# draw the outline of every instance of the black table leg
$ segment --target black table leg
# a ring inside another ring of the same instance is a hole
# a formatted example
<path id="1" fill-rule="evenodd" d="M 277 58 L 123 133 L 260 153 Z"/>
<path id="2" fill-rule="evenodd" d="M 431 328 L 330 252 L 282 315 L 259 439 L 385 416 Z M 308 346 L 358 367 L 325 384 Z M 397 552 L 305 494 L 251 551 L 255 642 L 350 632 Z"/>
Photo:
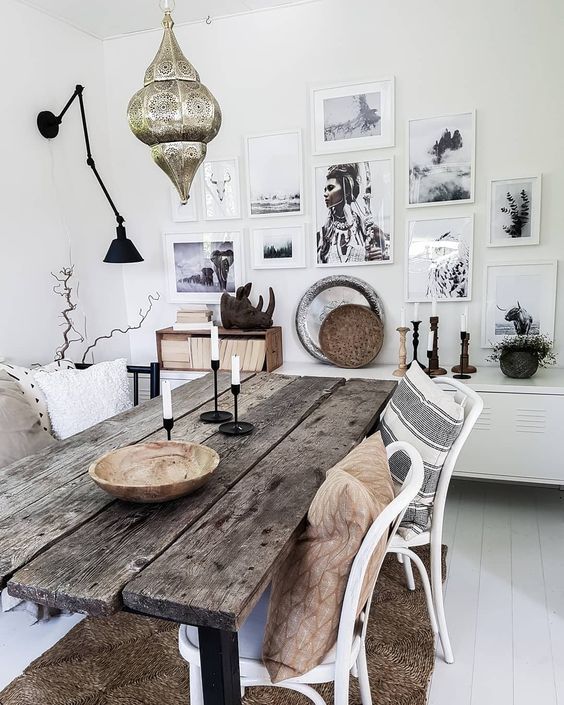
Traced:
<path id="1" fill-rule="evenodd" d="M 238 639 L 238 633 L 206 627 L 198 627 L 204 705 L 241 705 L 241 690 L 239 664 Z"/>

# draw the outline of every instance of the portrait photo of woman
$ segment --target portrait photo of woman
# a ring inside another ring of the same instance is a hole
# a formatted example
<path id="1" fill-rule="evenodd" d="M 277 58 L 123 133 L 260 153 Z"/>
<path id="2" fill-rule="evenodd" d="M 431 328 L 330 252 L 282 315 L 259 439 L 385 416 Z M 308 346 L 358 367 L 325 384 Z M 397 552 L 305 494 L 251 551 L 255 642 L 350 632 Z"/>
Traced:
<path id="1" fill-rule="evenodd" d="M 393 198 L 393 166 L 391 158 L 356 163 L 338 164 L 315 168 L 316 232 L 316 266 L 340 266 L 385 263 L 392 262 Z"/>

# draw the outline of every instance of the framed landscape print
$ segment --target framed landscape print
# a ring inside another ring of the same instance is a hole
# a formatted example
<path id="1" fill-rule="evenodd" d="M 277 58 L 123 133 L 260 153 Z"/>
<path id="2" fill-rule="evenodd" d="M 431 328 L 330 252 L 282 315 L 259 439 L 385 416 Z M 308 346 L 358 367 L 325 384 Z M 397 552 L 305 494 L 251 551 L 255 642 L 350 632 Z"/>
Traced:
<path id="1" fill-rule="evenodd" d="M 406 299 L 411 302 L 442 301 L 448 300 L 467 301 L 471 299 L 471 283 L 473 240 L 473 217 L 468 217 L 422 219 L 407 221 L 407 249 Z"/>
<path id="2" fill-rule="evenodd" d="M 190 197 L 186 204 L 181 204 L 177 190 L 173 187 L 170 188 L 171 210 L 171 218 L 173 222 L 195 222 L 199 219 L 197 206 L 198 196 L 198 192 L 197 183 L 200 179 L 195 178 L 191 188 Z"/>
<path id="3" fill-rule="evenodd" d="M 304 240 L 305 242 L 304 225 L 290 226 L 260 228 L 255 229 L 251 232 L 252 248 L 252 266 L 256 269 L 265 269 L 300 268 L 306 266 Z"/>
<path id="4" fill-rule="evenodd" d="M 378 81 L 338 85 L 313 89 L 311 95 L 312 127 L 314 154 L 323 154 L 394 146 L 394 78 Z"/>
<path id="5" fill-rule="evenodd" d="M 203 182 L 203 212 L 205 220 L 217 220 L 236 219 L 241 218 L 239 174 L 238 161 L 235 157 L 231 159 L 205 161 L 202 168 Z"/>
<path id="6" fill-rule="evenodd" d="M 217 232 L 197 234 L 164 234 L 164 248 L 167 283 L 168 300 L 173 303 L 219 303 L 221 296 L 224 292 L 233 293 L 243 282 L 243 265 L 240 232 Z"/>
<path id="7" fill-rule="evenodd" d="M 501 246 L 538 245 L 540 240 L 541 182 L 541 175 L 531 177 L 493 180 L 490 185 L 489 204 L 490 223 L 489 234 L 489 246 L 496 247 Z"/>
<path id="8" fill-rule="evenodd" d="M 314 197 L 316 226 L 315 249 L 315 266 L 331 267 L 391 263 L 393 259 L 393 230 L 394 194 L 393 158 L 388 158 L 344 164 L 335 164 L 316 167 L 314 171 Z"/>
<path id="9" fill-rule="evenodd" d="M 290 131 L 247 137 L 247 171 L 249 204 L 248 204 L 249 217 L 260 217 L 298 215 L 303 214 L 303 178 L 301 136 L 301 130 Z"/>
<path id="10" fill-rule="evenodd" d="M 486 266 L 486 293 L 482 318 L 482 347 L 491 347 L 505 336 L 546 334 L 553 340 L 557 279 L 557 261 L 543 261 L 524 264 L 509 263 L 490 265 Z"/>
<path id="11" fill-rule="evenodd" d="M 475 111 L 465 113 L 429 118 L 410 120 L 408 124 L 409 145 L 408 150 L 408 206 L 412 207 L 458 203 L 470 203 L 474 201 L 475 161 Z"/>

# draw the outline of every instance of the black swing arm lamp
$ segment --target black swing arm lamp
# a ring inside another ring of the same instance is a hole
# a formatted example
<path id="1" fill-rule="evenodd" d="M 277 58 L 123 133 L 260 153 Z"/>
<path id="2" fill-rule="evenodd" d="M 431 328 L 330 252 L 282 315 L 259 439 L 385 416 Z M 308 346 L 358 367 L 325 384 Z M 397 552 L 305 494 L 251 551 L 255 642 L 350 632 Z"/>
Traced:
<path id="1" fill-rule="evenodd" d="M 75 90 L 60 114 L 56 115 L 49 111 L 43 111 L 38 114 L 37 125 L 42 136 L 48 139 L 54 139 L 58 134 L 60 125 L 65 114 L 77 97 L 80 107 L 87 157 L 86 163 L 92 170 L 99 184 L 115 215 L 117 223 L 116 233 L 117 237 L 112 241 L 103 262 L 121 264 L 139 262 L 144 260 L 133 243 L 126 235 L 124 219 L 118 211 L 96 167 L 95 162 L 92 156 L 84 106 L 83 95 L 84 86 L 76 85 Z"/>

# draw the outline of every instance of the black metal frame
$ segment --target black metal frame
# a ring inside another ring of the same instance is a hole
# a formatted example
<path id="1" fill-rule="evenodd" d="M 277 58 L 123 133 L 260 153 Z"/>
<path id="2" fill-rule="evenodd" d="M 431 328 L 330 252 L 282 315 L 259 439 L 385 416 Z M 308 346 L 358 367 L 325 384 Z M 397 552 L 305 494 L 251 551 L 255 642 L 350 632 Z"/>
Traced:
<path id="1" fill-rule="evenodd" d="M 149 366 L 127 365 L 127 372 L 133 375 L 133 388 L 134 406 L 139 405 L 139 375 L 148 375 L 150 378 L 150 399 L 160 396 L 160 367 L 158 362 L 152 362 Z M 76 363 L 76 369 L 83 370 L 90 367 L 93 363 Z"/>

